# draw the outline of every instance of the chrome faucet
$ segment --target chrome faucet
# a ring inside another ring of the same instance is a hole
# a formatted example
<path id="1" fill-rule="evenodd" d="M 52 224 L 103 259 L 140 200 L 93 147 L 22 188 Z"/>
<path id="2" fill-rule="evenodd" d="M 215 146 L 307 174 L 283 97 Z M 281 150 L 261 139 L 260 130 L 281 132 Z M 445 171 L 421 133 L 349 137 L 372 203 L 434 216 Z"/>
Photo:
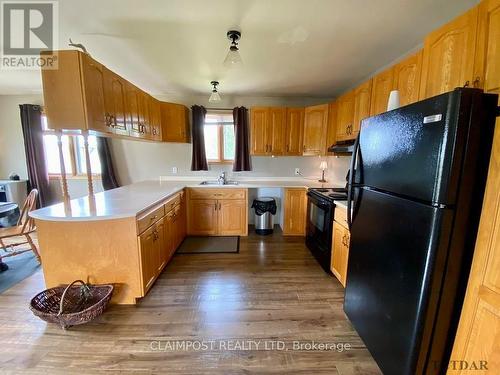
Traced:
<path id="1" fill-rule="evenodd" d="M 218 183 L 221 185 L 225 185 L 226 183 L 226 173 L 227 172 L 223 171 L 218 178 Z"/>

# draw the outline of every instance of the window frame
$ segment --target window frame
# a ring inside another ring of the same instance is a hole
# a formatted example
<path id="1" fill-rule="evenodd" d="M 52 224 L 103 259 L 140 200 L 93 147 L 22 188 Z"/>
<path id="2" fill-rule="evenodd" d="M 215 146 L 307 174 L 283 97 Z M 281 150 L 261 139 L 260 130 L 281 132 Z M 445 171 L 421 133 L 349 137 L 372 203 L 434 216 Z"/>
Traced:
<path id="1" fill-rule="evenodd" d="M 225 123 L 204 123 L 204 129 L 206 125 L 207 126 L 217 126 L 218 159 L 207 159 L 207 164 L 233 164 L 235 159 L 224 159 L 224 126 L 233 126 L 234 130 L 234 118 L 232 125 Z M 215 114 L 225 113 L 227 114 L 231 113 L 232 117 L 232 112 L 227 111 L 221 112 L 223 111 L 210 111 L 206 113 Z"/>
<path id="2" fill-rule="evenodd" d="M 66 172 L 66 179 L 87 179 L 87 173 L 81 173 L 80 170 L 77 159 L 77 137 L 80 135 L 70 134 L 63 134 L 63 136 L 68 136 L 69 140 L 68 144 L 69 146 L 69 152 L 71 168 L 71 172 Z M 53 135 L 58 136 L 58 132 L 54 130 L 50 129 L 44 129 L 42 132 L 42 136 L 49 135 Z M 50 180 L 62 178 L 62 173 L 52 173 L 48 173 Z M 92 173 L 92 179 L 101 179 L 101 173 Z"/>

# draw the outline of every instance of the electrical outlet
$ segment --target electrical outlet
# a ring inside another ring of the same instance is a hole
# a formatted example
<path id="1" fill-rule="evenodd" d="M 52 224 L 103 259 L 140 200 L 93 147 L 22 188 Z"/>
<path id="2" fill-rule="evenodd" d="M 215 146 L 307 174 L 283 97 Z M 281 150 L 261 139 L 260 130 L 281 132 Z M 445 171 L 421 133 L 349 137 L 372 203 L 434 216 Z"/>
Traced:
<path id="1" fill-rule="evenodd" d="M 295 175 L 298 176 L 300 175 L 300 168 L 295 168 Z"/>
<path id="2" fill-rule="evenodd" d="M 173 174 L 177 174 L 178 172 L 178 168 L 177 167 L 173 167 L 172 170 L 172 172 Z"/>

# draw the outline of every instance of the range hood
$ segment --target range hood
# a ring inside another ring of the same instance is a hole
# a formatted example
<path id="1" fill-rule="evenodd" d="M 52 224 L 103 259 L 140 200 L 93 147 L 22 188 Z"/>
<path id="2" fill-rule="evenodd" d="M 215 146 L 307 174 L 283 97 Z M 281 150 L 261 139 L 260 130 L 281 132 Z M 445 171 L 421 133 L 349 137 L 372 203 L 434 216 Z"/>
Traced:
<path id="1" fill-rule="evenodd" d="M 352 153 L 354 150 L 354 141 L 346 141 L 342 142 L 338 142 L 328 148 L 328 152 L 339 153 Z"/>

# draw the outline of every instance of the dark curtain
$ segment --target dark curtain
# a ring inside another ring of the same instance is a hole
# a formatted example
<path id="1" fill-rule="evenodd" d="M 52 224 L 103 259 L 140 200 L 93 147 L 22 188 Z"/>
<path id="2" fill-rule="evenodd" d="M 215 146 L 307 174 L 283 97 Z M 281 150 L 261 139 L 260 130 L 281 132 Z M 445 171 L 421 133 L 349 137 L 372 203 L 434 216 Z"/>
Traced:
<path id="1" fill-rule="evenodd" d="M 205 117 L 207 110 L 202 106 L 195 105 L 191 107 L 192 111 L 192 159 L 191 170 L 193 171 L 208 170 L 208 166 L 206 157 L 204 137 L 204 127 Z"/>
<path id="2" fill-rule="evenodd" d="M 41 107 L 37 105 L 27 104 L 22 104 L 20 107 L 20 114 L 25 148 L 28 176 L 28 190 L 37 189 L 39 193 L 38 198 L 39 198 L 38 207 L 43 207 L 52 204 L 52 198 L 50 189 L 48 172 L 46 164 L 43 140 L 43 133 L 41 111 Z"/>
<path id="3" fill-rule="evenodd" d="M 108 139 L 104 137 L 97 137 L 97 149 L 101 166 L 101 176 L 103 188 L 104 190 L 108 190 L 116 188 L 120 186 L 117 180 L 113 162 Z"/>
<path id="4" fill-rule="evenodd" d="M 233 166 L 233 171 L 251 171 L 251 167 L 249 147 L 249 139 L 248 116 L 248 110 L 244 107 L 236 107 L 233 109 L 233 113 L 235 136 L 235 158 Z"/>

